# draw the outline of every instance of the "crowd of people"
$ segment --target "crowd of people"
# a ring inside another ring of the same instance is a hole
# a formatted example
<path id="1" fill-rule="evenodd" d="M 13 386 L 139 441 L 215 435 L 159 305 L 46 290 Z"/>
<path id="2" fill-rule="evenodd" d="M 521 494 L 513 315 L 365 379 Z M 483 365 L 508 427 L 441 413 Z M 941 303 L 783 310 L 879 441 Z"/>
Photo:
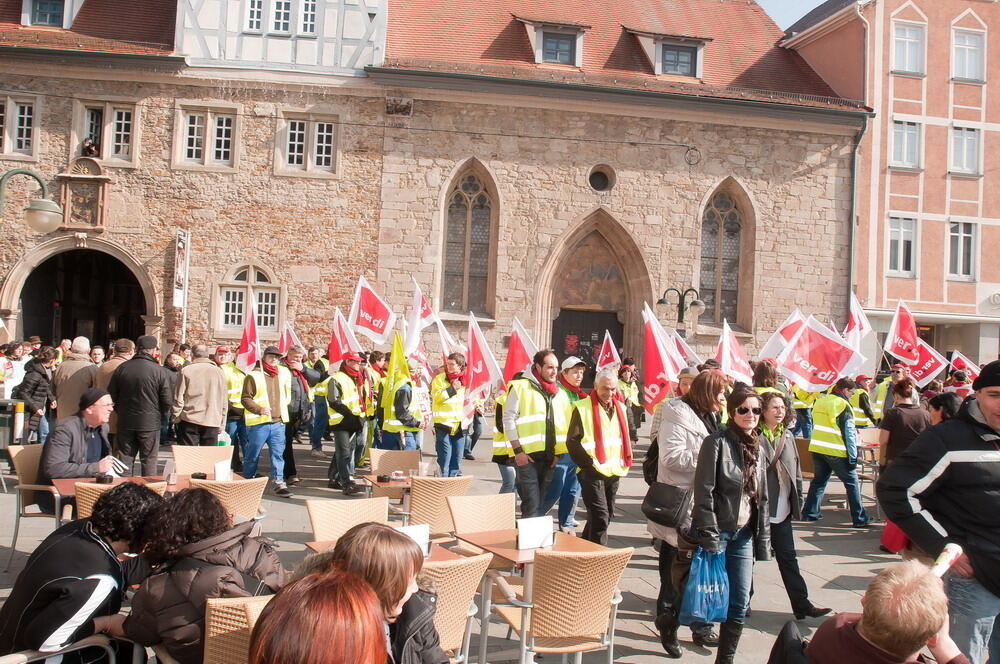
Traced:
<path id="1" fill-rule="evenodd" d="M 724 554 L 729 604 L 723 620 L 686 620 L 694 643 L 716 649 L 717 664 L 734 662 L 751 603 L 754 562 L 775 557 L 795 619 L 824 618 L 832 609 L 813 604 L 797 558 L 793 523 L 821 520 L 824 491 L 834 474 L 845 486 L 852 528 L 869 528 L 872 522 L 862 502 L 857 471 L 865 445 L 878 450 L 878 499 L 887 516 L 909 538 L 902 565 L 888 567 L 871 582 L 861 614 L 837 614 L 822 624 L 803 656 L 815 664 L 830 661 L 832 648 L 857 653 L 861 662 L 912 662 L 925 644 L 939 661 L 981 663 L 986 654 L 1000 658 L 1000 630 L 992 630 L 1000 609 L 1000 510 L 993 508 L 1000 486 L 1000 361 L 987 364 L 974 382 L 961 370 L 921 391 L 903 364 L 875 385 L 869 376 L 842 377 L 824 392 L 809 393 L 787 383 L 769 359 L 754 363 L 752 385 L 733 380 L 711 361 L 681 370 L 674 396 L 654 410 L 643 474 L 650 487 L 643 506 L 659 557 L 660 582 L 654 624 L 667 657 L 681 658 L 679 631 L 694 558 L 699 552 Z M 266 347 L 254 368 L 239 369 L 228 346 L 178 345 L 162 359 L 155 337 L 116 340 L 107 359 L 82 336 L 51 348 L 34 339 L 5 347 L 4 390 L 24 402 L 29 439 L 44 445 L 38 482 L 108 473 L 115 458 L 140 475 L 157 476 L 160 442 L 187 445 L 233 444 L 233 469 L 254 478 L 266 444 L 273 495 L 289 498 L 300 477 L 293 443 L 310 444 L 310 455 L 328 461 L 327 486 L 351 497 L 361 490 L 354 478 L 372 448 L 422 450 L 424 430 L 433 430 L 438 475 L 457 477 L 483 431 L 485 414 L 493 407 L 492 460 L 499 471 L 501 493 L 517 492 L 522 517 L 546 516 L 556 507 L 556 527 L 574 535 L 579 500 L 587 515 L 580 537 L 606 546 L 620 482 L 630 468 L 644 410 L 634 361 L 595 373 L 591 390 L 583 388 L 588 362 L 540 350 L 489 404 L 477 402 L 471 419 L 465 411 L 465 355 L 452 352 L 433 376 L 411 359 L 404 373 L 386 372 L 390 358 L 381 352 L 349 353 L 332 365 L 321 349 Z M 180 663 L 200 661 L 205 598 L 274 594 L 254 632 L 252 662 L 446 662 L 428 618 L 434 612 L 433 594 L 417 586 L 424 554 L 410 538 L 387 526 L 366 523 L 347 532 L 332 551 L 311 557 L 287 573 L 268 539 L 253 534 L 251 524 L 234 524 L 217 499 L 202 489 L 188 489 L 166 499 L 129 482 L 103 494 L 90 517 L 58 528 L 30 557 L 0 615 L 0 653 L 25 648 L 56 649 L 97 631 L 145 645 L 163 645 Z M 928 568 L 948 542 L 960 543 L 964 552 L 941 582 Z M 70 554 L 81 567 L 79 578 L 61 579 L 57 560 Z M 324 642 L 350 632 L 350 644 L 334 657 L 320 652 Z M 128 618 L 119 613 L 125 588 L 137 585 Z M 804 492 L 802 453 L 808 454 L 814 475 Z"/>

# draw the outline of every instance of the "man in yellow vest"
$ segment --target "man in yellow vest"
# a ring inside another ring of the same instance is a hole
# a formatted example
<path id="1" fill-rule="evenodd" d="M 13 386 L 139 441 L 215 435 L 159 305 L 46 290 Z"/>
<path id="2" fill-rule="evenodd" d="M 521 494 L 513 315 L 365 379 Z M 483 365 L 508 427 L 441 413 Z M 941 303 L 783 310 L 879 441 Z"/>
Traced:
<path id="1" fill-rule="evenodd" d="M 875 391 L 872 408 L 875 417 L 879 420 L 883 417 L 884 413 L 894 405 L 894 397 L 893 386 L 898 382 L 910 376 L 910 371 L 908 366 L 900 363 L 892 364 L 890 375 L 884 379 L 876 386 Z"/>
<path id="2" fill-rule="evenodd" d="M 816 392 L 808 392 L 794 384 L 791 393 L 792 406 L 795 411 L 796 418 L 792 431 L 796 437 L 809 439 L 812 435 L 813 423 L 812 410 L 815 403 L 820 394 Z"/>
<path id="3" fill-rule="evenodd" d="M 420 363 L 411 357 L 407 362 L 410 375 L 399 379 L 394 386 L 385 385 L 382 389 L 392 390 L 393 396 L 391 404 L 386 406 L 382 421 L 382 444 L 386 450 L 419 450 L 416 434 L 428 426 L 431 418 L 430 403 L 426 395 L 426 389 L 422 384 L 423 378 Z"/>
<path id="4" fill-rule="evenodd" d="M 247 433 L 244 419 L 245 411 L 242 405 L 242 392 L 246 374 L 235 366 L 233 362 L 230 348 L 226 345 L 218 345 L 212 357 L 213 361 L 222 370 L 225 377 L 228 402 L 228 406 L 225 429 L 233 448 L 232 465 L 232 471 L 242 474 L 243 466 L 240 458 L 247 440 Z"/>
<path id="5" fill-rule="evenodd" d="M 567 436 L 567 446 L 569 453 L 580 469 L 578 475 L 584 503 L 588 512 L 588 519 L 582 534 L 583 539 L 603 545 L 607 545 L 607 531 L 614 513 L 614 509 L 620 478 L 626 476 L 632 463 L 629 417 L 631 413 L 617 396 L 619 382 L 611 372 L 602 372 L 597 376 L 591 396 L 573 403 Z"/>
<path id="6" fill-rule="evenodd" d="M 369 398 L 366 404 L 366 420 L 367 424 L 366 435 L 371 441 L 371 446 L 377 449 L 384 449 L 382 438 L 382 420 L 383 414 L 379 406 L 381 399 L 382 392 L 385 388 L 386 372 L 388 362 L 386 353 L 376 350 L 368 353 L 368 360 L 365 367 L 369 382 Z"/>
<path id="7" fill-rule="evenodd" d="M 852 392 L 850 400 L 854 416 L 855 427 L 859 429 L 866 428 L 874 426 L 876 418 L 872 409 L 870 399 L 869 393 L 871 386 L 871 377 L 864 375 L 859 375 L 855 377 L 856 388 Z"/>
<path id="8" fill-rule="evenodd" d="M 497 466 L 502 481 L 498 493 L 502 494 L 515 492 L 516 474 L 513 458 L 513 452 L 504 432 L 503 423 L 503 411 L 507 396 L 506 390 L 499 394 L 495 401 L 494 424 L 494 431 L 492 439 L 492 460 Z"/>
<path id="9" fill-rule="evenodd" d="M 309 434 L 311 447 L 310 456 L 315 458 L 326 459 L 327 457 L 322 448 L 324 438 L 329 439 L 328 433 L 329 419 L 327 409 L 327 386 L 329 378 L 329 361 L 322 355 L 323 349 L 314 346 L 309 348 L 305 366 L 317 372 L 318 380 L 313 389 L 313 416 Z"/>
<path id="10" fill-rule="evenodd" d="M 288 368 L 279 364 L 282 355 L 276 346 L 269 346 L 264 349 L 262 359 L 255 369 L 246 375 L 241 400 L 244 409 L 248 440 L 244 449 L 243 476 L 248 479 L 255 477 L 260 454 L 265 443 L 269 449 L 271 468 L 270 472 L 276 496 L 289 497 L 293 495 L 286 485 L 284 474 L 285 425 L 289 420 L 289 404 L 291 400 L 292 375 Z"/>
<path id="11" fill-rule="evenodd" d="M 313 406 L 313 388 L 319 381 L 320 373 L 305 366 L 306 349 L 299 345 L 291 345 L 281 363 L 292 374 L 289 416 L 285 429 L 286 443 L 284 454 L 285 468 L 285 480 L 290 487 L 300 482 L 294 455 L 294 444 L 299 434 L 310 428 Z"/>
<path id="12" fill-rule="evenodd" d="M 545 493 L 555 457 L 566 452 L 566 435 L 571 403 L 556 381 L 559 367 L 555 353 L 550 349 L 543 349 L 534 354 L 532 367 L 510 382 L 503 414 L 503 426 L 513 452 L 522 517 L 540 516 L 541 500 Z"/>
<path id="13" fill-rule="evenodd" d="M 465 395 L 464 378 L 466 359 L 463 353 L 453 353 L 447 356 L 444 367 L 432 380 L 430 387 L 433 420 L 435 433 L 437 458 L 442 477 L 451 477 L 461 475 L 460 463 L 464 456 L 465 448 L 465 431 L 463 425 L 463 408 Z"/>
<path id="14" fill-rule="evenodd" d="M 638 375 L 634 358 L 627 357 L 622 360 L 622 365 L 618 373 L 619 392 L 626 405 L 631 411 L 631 420 L 636 427 L 643 421 L 643 410 L 640 399 L 641 394 Z"/>
<path id="15" fill-rule="evenodd" d="M 358 352 L 348 352 L 342 359 L 340 369 L 332 374 L 327 384 L 327 399 L 329 420 L 334 439 L 335 453 L 328 470 L 328 487 L 340 490 L 348 497 L 362 490 L 354 481 L 353 475 L 358 447 L 364 448 L 364 412 L 361 402 L 361 394 L 365 384 L 366 378 L 361 367 L 362 357 Z"/>
<path id="16" fill-rule="evenodd" d="M 802 511 L 803 520 L 815 521 L 821 518 L 820 507 L 826 486 L 832 474 L 836 474 L 845 486 L 854 528 L 868 528 L 870 520 L 862 504 L 856 469 L 858 454 L 857 438 L 853 410 L 849 401 L 855 382 L 849 378 L 840 378 L 834 386 L 832 393 L 819 397 L 813 407 L 813 431 L 808 450 L 813 456 L 814 474 Z"/>
<path id="17" fill-rule="evenodd" d="M 540 509 L 541 514 L 547 514 L 558 500 L 557 523 L 560 530 L 571 533 L 578 524 L 574 517 L 581 491 L 577 476 L 578 467 L 568 452 L 560 455 L 553 469 Z M 581 388 L 582 382 L 587 366 L 581 358 L 570 356 L 562 362 L 558 379 L 560 391 L 564 392 L 571 405 L 572 404 L 589 396 L 587 392 Z"/>

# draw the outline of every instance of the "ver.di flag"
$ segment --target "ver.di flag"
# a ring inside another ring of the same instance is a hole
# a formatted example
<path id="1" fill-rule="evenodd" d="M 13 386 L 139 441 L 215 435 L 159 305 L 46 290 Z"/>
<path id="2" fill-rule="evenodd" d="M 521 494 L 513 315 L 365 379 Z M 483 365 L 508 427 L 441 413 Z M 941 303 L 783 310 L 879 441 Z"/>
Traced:
<path id="1" fill-rule="evenodd" d="M 852 291 L 850 297 L 850 307 L 848 320 L 843 333 L 844 338 L 856 349 L 860 351 L 862 341 L 873 329 L 856 295 Z"/>
<path id="2" fill-rule="evenodd" d="M 414 290 L 413 299 L 406 323 L 406 329 L 404 347 L 408 355 L 418 348 L 421 344 L 421 335 L 422 331 L 438 322 L 438 316 L 433 310 L 428 299 L 423 294 L 417 282 L 413 279 Z"/>
<path id="3" fill-rule="evenodd" d="M 251 312 L 246 315 L 240 344 L 237 350 L 234 362 L 236 366 L 244 372 L 250 372 L 261 358 L 262 350 L 260 346 L 256 323 L 256 316 Z"/>
<path id="4" fill-rule="evenodd" d="M 696 366 L 703 364 L 704 360 L 689 346 L 677 330 L 671 330 L 670 334 L 672 338 L 678 353 L 684 360 L 687 366 Z"/>
<path id="5" fill-rule="evenodd" d="M 797 307 L 776 330 L 760 350 L 758 357 L 762 359 L 778 357 L 805 322 L 805 317 Z"/>
<path id="6" fill-rule="evenodd" d="M 899 300 L 883 348 L 885 352 L 897 358 L 907 365 L 912 365 L 917 362 L 919 353 L 918 346 L 918 337 L 915 319 L 909 309 L 902 300 Z"/>
<path id="7" fill-rule="evenodd" d="M 672 387 L 678 382 L 677 369 L 674 358 L 668 354 L 663 342 L 667 335 L 648 304 L 644 304 L 643 316 L 644 326 L 643 359 L 643 405 L 648 413 L 652 414 L 657 406 L 670 395 Z"/>
<path id="8" fill-rule="evenodd" d="M 722 334 L 716 348 L 715 358 L 720 364 L 722 373 L 748 385 L 752 385 L 752 370 L 745 353 L 730 327 L 728 321 L 724 318 Z"/>
<path id="9" fill-rule="evenodd" d="M 621 364 L 620 357 L 608 330 L 606 330 L 604 338 L 595 362 L 597 373 L 601 372 L 604 368 L 612 368 L 616 370 Z"/>
<path id="10" fill-rule="evenodd" d="M 853 374 L 865 360 L 840 334 L 824 325 L 814 317 L 810 316 L 777 358 L 777 369 L 783 376 L 803 390 L 809 392 L 821 392 L 835 383 L 839 377 Z"/>
<path id="11" fill-rule="evenodd" d="M 969 379 L 974 381 L 979 375 L 981 370 L 980 366 L 972 361 L 959 351 L 952 351 L 950 364 L 953 369 L 965 371 Z"/>
<path id="12" fill-rule="evenodd" d="M 528 369 L 532 363 L 533 357 L 538 350 L 537 346 L 520 322 L 516 316 L 513 320 L 513 329 L 509 340 L 505 362 L 502 374 L 502 379 L 505 386 L 509 383 L 517 373 Z"/>
<path id="13" fill-rule="evenodd" d="M 362 352 L 362 347 L 353 333 L 339 307 L 335 311 L 330 340 L 327 350 L 327 358 L 332 369 L 338 368 L 343 356 L 348 352 Z"/>
<path id="14" fill-rule="evenodd" d="M 932 347 L 921 339 L 918 339 L 918 358 L 915 364 L 910 367 L 910 375 L 916 383 L 921 390 L 947 367 L 948 363 L 947 359 L 940 354 Z"/>
<path id="15" fill-rule="evenodd" d="M 463 407 L 463 427 L 472 422 L 475 409 L 475 401 L 487 398 L 494 384 L 499 384 L 502 379 L 502 373 L 490 349 L 474 315 L 470 313 L 470 318 L 468 332 L 468 348 L 466 353 L 467 363 L 464 381 L 465 387 L 465 395 Z"/>
<path id="16" fill-rule="evenodd" d="M 349 317 L 349 323 L 354 330 L 366 336 L 377 344 L 387 344 L 395 322 L 396 314 L 392 312 L 388 305 L 373 289 L 363 274 L 358 280 Z"/>
<path id="17" fill-rule="evenodd" d="M 292 346 L 303 346 L 290 324 L 286 322 L 281 335 L 278 341 L 278 350 L 285 355 Z"/>

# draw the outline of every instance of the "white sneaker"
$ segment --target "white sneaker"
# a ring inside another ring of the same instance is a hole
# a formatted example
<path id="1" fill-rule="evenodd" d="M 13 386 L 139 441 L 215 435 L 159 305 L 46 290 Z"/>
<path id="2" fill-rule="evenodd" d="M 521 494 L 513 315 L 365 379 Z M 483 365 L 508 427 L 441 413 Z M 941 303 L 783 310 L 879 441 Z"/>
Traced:
<path id="1" fill-rule="evenodd" d="M 283 497 L 287 498 L 293 495 L 285 482 L 275 482 L 274 493 L 276 496 Z"/>
<path id="2" fill-rule="evenodd" d="M 314 458 L 326 459 L 329 455 L 319 449 L 312 449 L 309 453 L 310 456 Z"/>

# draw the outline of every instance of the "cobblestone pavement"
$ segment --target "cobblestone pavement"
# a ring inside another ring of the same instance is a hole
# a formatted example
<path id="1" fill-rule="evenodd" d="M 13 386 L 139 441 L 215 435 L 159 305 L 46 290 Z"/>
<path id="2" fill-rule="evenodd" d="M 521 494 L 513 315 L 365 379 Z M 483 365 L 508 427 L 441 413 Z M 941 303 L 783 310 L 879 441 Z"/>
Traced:
<path id="1" fill-rule="evenodd" d="M 796 524 L 796 538 L 801 567 L 815 605 L 831 607 L 836 611 L 860 611 L 859 599 L 871 577 L 880 569 L 898 558 L 881 552 L 878 547 L 879 526 L 868 531 L 851 529 L 849 513 L 843 508 L 843 487 L 835 480 L 830 482 L 822 522 Z M 620 485 L 617 515 L 611 527 L 609 546 L 636 548 L 621 585 L 624 600 L 620 608 L 614 661 L 625 663 L 659 662 L 666 659 L 652 623 L 659 583 L 656 554 L 639 510 L 646 487 L 638 465 Z M 264 503 L 268 514 L 263 523 L 265 534 L 280 543 L 280 556 L 289 569 L 305 556 L 305 542 L 312 539 L 303 499 L 325 497 L 337 500 L 354 500 L 326 487 L 326 462 L 308 456 L 308 446 L 296 446 L 297 460 L 303 480 L 292 499 L 282 499 L 266 493 Z M 757 563 L 754 573 L 755 596 L 736 660 L 742 664 L 765 663 L 777 632 L 792 616 L 775 562 Z M 52 528 L 51 519 L 23 519 L 16 553 L 9 571 L 0 571 L 0 597 L 6 597 L 28 554 Z M 470 492 L 483 495 L 498 491 L 500 479 L 495 465 L 489 462 L 490 441 L 484 438 L 477 446 L 479 460 L 463 462 L 463 473 L 477 476 Z M 0 513 L 7 516 L 0 521 L 0 555 L 5 566 L 12 534 L 15 503 L 10 487 L 16 482 L 7 477 L 8 492 L 0 495 Z M 692 644 L 688 629 L 682 627 L 680 637 L 684 653 L 681 661 L 711 662 L 715 652 Z M 504 641 L 506 630 L 493 622 L 490 634 L 490 651 L 512 646 Z M 809 620 L 798 623 L 804 634 L 809 635 L 821 621 Z M 428 460 L 433 460 L 433 441 L 425 438 L 424 453 Z M 606 655 L 595 653 L 585 656 L 584 662 L 606 661 Z M 582 503 L 576 519 L 586 521 Z M 554 655 L 538 661 L 557 661 Z M 641 447 L 636 456 L 640 459 L 645 452 Z M 865 486 L 866 496 L 871 494 L 870 484 Z M 474 653 L 478 637 L 473 638 Z"/>

